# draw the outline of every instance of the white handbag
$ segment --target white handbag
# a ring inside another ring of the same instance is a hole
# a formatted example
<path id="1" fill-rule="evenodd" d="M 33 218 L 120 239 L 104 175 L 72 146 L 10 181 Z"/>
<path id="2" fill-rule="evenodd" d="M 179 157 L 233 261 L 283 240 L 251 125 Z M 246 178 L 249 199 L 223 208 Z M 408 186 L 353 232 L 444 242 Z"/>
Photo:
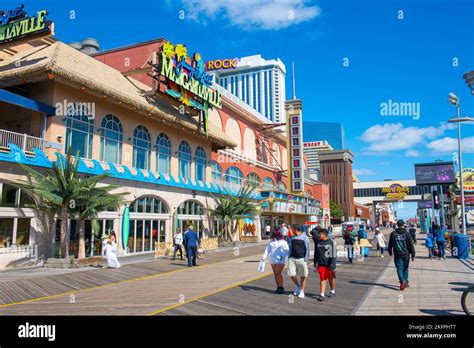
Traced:
<path id="1" fill-rule="evenodd" d="M 265 269 L 265 260 L 261 260 L 258 267 L 258 272 L 259 272 L 263 273 Z"/>

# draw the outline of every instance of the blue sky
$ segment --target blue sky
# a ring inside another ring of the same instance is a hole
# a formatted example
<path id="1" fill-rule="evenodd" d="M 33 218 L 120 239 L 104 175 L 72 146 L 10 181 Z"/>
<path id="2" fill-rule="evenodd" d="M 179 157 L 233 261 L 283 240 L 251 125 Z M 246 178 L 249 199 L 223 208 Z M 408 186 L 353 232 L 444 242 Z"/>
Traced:
<path id="1" fill-rule="evenodd" d="M 442 123 L 455 116 L 455 108 L 447 103 L 447 94 L 453 90 L 461 99 L 462 114 L 474 116 L 474 99 L 461 75 L 474 68 L 474 2 L 467 0 L 358 0 L 322 0 L 316 1 L 294 0 L 277 1 L 263 0 L 186 0 L 136 1 L 47 0 L 43 1 L 21 1 L 29 12 L 44 8 L 49 11 L 49 18 L 54 21 L 57 38 L 66 42 L 79 41 L 86 37 L 98 38 L 103 50 L 160 37 L 164 37 L 175 43 L 185 43 L 191 52 L 199 51 L 205 60 L 259 54 L 268 59 L 280 57 L 290 71 L 291 61 L 296 64 L 297 97 L 303 100 L 303 115 L 306 120 L 339 121 L 344 125 L 347 145 L 355 154 L 354 168 L 362 181 L 381 179 L 414 179 L 413 164 L 432 161 L 439 159 L 450 160 L 456 148 L 456 128 Z M 381 103 L 390 101 L 414 103 L 420 107 L 419 116 L 381 116 Z M 474 125 L 463 125 L 464 166 L 474 166 Z M 2 0 L 2 9 L 18 6 L 18 1 Z M 289 73 L 287 79 L 287 97 L 291 97 Z"/>

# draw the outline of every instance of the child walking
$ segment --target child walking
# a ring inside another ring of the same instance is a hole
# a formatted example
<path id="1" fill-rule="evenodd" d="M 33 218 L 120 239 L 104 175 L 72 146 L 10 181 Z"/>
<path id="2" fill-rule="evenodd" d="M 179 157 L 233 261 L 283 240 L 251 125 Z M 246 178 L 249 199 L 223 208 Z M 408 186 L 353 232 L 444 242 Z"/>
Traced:
<path id="1" fill-rule="evenodd" d="M 386 241 L 385 236 L 381 233 L 379 228 L 376 228 L 375 231 L 374 239 L 375 239 L 377 251 L 377 256 L 380 256 L 382 259 L 384 256 L 384 250 L 386 246 Z"/>

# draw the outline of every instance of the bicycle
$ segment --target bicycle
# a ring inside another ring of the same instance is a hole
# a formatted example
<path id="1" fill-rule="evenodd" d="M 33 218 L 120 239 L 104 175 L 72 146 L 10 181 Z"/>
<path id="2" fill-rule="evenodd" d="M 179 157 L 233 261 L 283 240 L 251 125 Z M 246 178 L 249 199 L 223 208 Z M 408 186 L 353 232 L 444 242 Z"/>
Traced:
<path id="1" fill-rule="evenodd" d="M 470 316 L 474 315 L 474 284 L 472 284 L 466 288 L 463 292 L 461 299 L 461 304 L 463 309 L 466 314 L 466 315 Z"/>

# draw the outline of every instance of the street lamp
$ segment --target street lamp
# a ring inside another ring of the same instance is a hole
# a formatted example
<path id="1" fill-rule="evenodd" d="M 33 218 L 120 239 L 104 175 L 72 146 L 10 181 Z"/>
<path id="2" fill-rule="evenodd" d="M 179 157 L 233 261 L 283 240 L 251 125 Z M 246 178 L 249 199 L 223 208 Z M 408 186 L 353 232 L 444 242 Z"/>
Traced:
<path id="1" fill-rule="evenodd" d="M 461 208 L 462 212 L 461 216 L 462 220 L 462 231 L 465 236 L 466 234 L 465 213 L 464 190 L 462 170 L 463 169 L 462 164 L 462 152 L 461 133 L 460 122 L 461 124 L 460 109 L 460 105 L 459 98 L 452 91 L 448 95 L 448 102 L 456 107 L 457 114 L 457 118 L 455 121 L 458 126 L 458 146 L 459 168 L 460 183 L 461 197 Z M 454 121 L 453 119 L 449 122 Z"/>

